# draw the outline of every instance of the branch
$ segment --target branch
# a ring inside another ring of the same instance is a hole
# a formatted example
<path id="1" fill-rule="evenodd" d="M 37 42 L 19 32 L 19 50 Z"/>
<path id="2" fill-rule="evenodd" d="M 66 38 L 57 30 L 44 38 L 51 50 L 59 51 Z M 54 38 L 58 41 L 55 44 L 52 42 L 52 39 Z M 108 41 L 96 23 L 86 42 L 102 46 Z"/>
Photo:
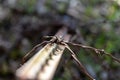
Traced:
<path id="1" fill-rule="evenodd" d="M 69 44 L 80 47 L 84 49 L 88 49 L 93 51 L 98 55 L 105 55 L 109 56 L 114 60 L 120 63 L 120 60 L 116 58 L 109 53 L 105 52 L 104 49 L 98 49 L 90 46 L 86 46 L 81 44 L 77 44 L 69 42 L 65 42 L 68 44 Z"/>
<path id="2" fill-rule="evenodd" d="M 66 43 L 63 43 L 66 47 L 71 53 L 71 55 L 75 61 L 76 61 L 79 66 L 80 70 L 82 70 L 83 73 L 91 80 L 95 80 L 87 71 L 80 61 L 78 60 L 75 54 Z"/>
<path id="3" fill-rule="evenodd" d="M 57 67 L 62 56 L 62 54 L 65 48 L 65 46 L 56 44 L 57 43 L 49 43 L 40 50 L 29 60 L 23 64 L 20 68 L 16 70 L 16 75 L 19 80 L 25 80 L 29 79 L 32 80 L 30 79 L 35 80 L 51 80 L 53 77 L 55 73 Z M 71 35 L 70 35 L 66 33 L 65 34 L 63 33 L 67 31 L 67 29 L 65 28 L 61 28 L 63 29 L 59 30 L 55 36 L 60 37 L 58 36 L 63 36 L 63 39 L 67 41 L 69 40 Z M 35 46 L 31 52 L 30 50 L 30 54 L 32 52 L 42 44 L 40 44 L 36 47 Z M 59 46 L 59 48 L 61 49 L 57 50 Z"/>

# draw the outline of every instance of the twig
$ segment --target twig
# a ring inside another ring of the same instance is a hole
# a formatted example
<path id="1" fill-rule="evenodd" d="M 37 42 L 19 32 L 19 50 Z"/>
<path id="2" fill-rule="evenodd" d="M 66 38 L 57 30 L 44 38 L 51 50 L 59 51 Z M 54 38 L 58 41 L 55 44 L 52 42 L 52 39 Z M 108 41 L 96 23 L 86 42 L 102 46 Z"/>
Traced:
<path id="1" fill-rule="evenodd" d="M 76 61 L 80 68 L 80 71 L 81 69 L 83 73 L 91 80 L 95 80 L 86 70 L 84 66 L 82 64 L 77 58 L 75 54 L 66 43 L 62 43 L 66 45 L 65 46 L 71 53 L 71 55 L 75 61 Z"/>
<path id="2" fill-rule="evenodd" d="M 120 60 L 116 58 L 109 53 L 105 52 L 104 49 L 98 49 L 90 46 L 86 46 L 81 44 L 77 44 L 69 42 L 65 42 L 68 44 L 69 44 L 80 47 L 86 49 L 92 50 L 98 55 L 105 55 L 109 56 L 114 60 L 120 63 Z"/>
<path id="3" fill-rule="evenodd" d="M 21 80 L 21 79 L 24 80 L 29 79 L 46 80 L 50 80 L 52 79 L 56 69 L 61 57 L 63 52 L 65 48 L 65 46 L 56 44 L 55 42 L 54 44 L 54 40 L 57 40 L 56 39 L 55 37 L 55 39 L 53 37 L 50 38 L 53 38 L 52 40 L 48 41 L 48 44 L 39 51 L 37 52 L 39 53 L 37 53 L 20 67 L 16 72 L 16 74 L 17 78 Z M 70 37 L 71 36 L 67 34 L 66 31 L 68 29 L 62 28 L 56 35 L 56 36 L 60 37 L 58 36 L 63 36 L 63 38 L 67 41 L 68 41 Z M 23 60 L 28 56 L 41 45 L 45 43 L 44 42 L 40 44 L 39 44 L 32 49 L 23 59 Z M 58 48 L 56 48 L 57 46 L 61 48 L 61 51 L 59 48 L 59 51 L 57 50 Z"/>
<path id="4" fill-rule="evenodd" d="M 37 45 L 30 51 L 24 56 L 22 60 L 22 64 L 25 63 L 26 60 L 28 56 L 29 56 L 39 47 L 46 43 L 49 43 L 51 41 L 45 41 Z"/>
<path id="5" fill-rule="evenodd" d="M 109 56 L 116 61 L 120 63 L 120 60 L 111 55 L 107 53 L 102 49 L 98 49 L 90 46 L 86 46 L 81 44 L 77 44 L 69 42 L 67 42 L 69 40 L 70 36 L 71 35 L 63 35 L 65 34 L 60 32 L 59 34 L 62 34 L 62 37 L 58 36 L 46 36 L 46 38 L 53 38 L 49 41 L 46 41 L 48 42 L 47 46 L 46 46 L 41 50 L 31 59 L 17 71 L 17 76 L 20 76 L 21 78 L 30 79 L 42 79 L 46 80 L 47 79 L 51 80 L 56 69 L 59 62 L 64 49 L 67 48 L 71 53 L 71 55 L 75 61 L 76 61 L 79 66 L 79 67 L 86 76 L 91 80 L 95 80 L 87 71 L 80 61 L 77 58 L 75 54 L 71 49 L 69 46 L 69 44 L 74 45 L 72 46 L 77 46 L 82 48 L 87 49 L 94 51 L 97 55 L 107 55 Z M 32 49 L 25 57 L 27 56 L 37 48 L 43 44 L 46 42 L 44 42 L 40 44 L 39 44 Z M 65 40 L 62 39 L 64 38 Z M 66 39 L 67 41 L 65 41 Z"/>

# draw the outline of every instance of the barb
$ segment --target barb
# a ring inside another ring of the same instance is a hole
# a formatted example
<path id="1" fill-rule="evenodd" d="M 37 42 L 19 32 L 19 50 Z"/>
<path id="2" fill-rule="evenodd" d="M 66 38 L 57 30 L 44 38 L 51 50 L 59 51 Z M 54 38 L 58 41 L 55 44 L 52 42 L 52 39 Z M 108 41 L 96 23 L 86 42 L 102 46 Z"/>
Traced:
<path id="1" fill-rule="evenodd" d="M 64 44 L 67 49 L 71 52 L 71 55 L 73 58 L 77 63 L 81 69 L 84 74 L 91 80 L 95 80 L 86 70 L 84 66 L 82 64 L 77 58 L 75 54 L 66 43 L 63 42 L 62 44 Z"/>
<path id="2" fill-rule="evenodd" d="M 108 53 L 104 52 L 104 55 L 105 53 L 108 57 L 109 56 L 114 60 L 120 63 L 120 60 Z"/>
<path id="3" fill-rule="evenodd" d="M 65 42 L 66 44 L 70 44 L 76 46 L 86 49 L 92 50 L 98 55 L 105 55 L 109 56 L 114 60 L 120 63 L 120 60 L 116 58 L 110 54 L 105 52 L 104 49 L 97 49 L 93 47 L 87 46 L 81 44 L 77 44 L 69 42 Z"/>
<path id="4" fill-rule="evenodd" d="M 55 38 L 56 39 L 58 37 L 54 36 L 43 36 L 43 39 L 51 39 Z"/>

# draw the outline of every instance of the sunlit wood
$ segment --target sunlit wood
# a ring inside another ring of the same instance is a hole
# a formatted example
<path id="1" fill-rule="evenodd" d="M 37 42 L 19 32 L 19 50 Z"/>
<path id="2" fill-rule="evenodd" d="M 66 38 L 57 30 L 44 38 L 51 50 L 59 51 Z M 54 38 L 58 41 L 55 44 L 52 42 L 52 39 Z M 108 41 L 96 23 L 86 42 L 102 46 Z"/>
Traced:
<path id="1" fill-rule="evenodd" d="M 52 79 L 58 65 L 61 58 L 63 52 L 65 48 L 66 47 L 62 45 L 58 45 L 54 43 L 55 44 L 50 44 L 50 43 L 48 44 L 39 51 L 29 60 L 16 71 L 16 75 L 18 79 L 26 80 L 27 79 L 33 79 L 46 80 L 50 80 Z M 66 32 L 66 29 L 64 28 L 59 31 L 58 32 L 56 35 L 57 36 L 63 36 L 63 39 L 66 41 L 68 41 L 70 37 L 71 36 L 63 32 Z M 54 53 L 56 55 L 52 55 L 52 59 L 49 60 L 47 65 L 46 61 L 50 56 L 50 54 L 52 54 L 54 49 L 56 49 Z M 58 48 L 58 51 L 56 47 L 58 47 L 61 49 L 59 50 Z M 42 66 L 45 65 L 44 67 Z"/>

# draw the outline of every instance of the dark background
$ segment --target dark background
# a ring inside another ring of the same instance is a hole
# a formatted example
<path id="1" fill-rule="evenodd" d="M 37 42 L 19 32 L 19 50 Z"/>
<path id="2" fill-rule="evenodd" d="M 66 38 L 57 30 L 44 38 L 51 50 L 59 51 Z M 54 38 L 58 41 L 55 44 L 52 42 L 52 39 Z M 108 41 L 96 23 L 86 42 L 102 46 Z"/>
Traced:
<path id="1" fill-rule="evenodd" d="M 118 58 L 120 58 L 120 36 L 119 38 L 120 32 L 120 3 L 119 1 L 107 0 L 0 0 L 0 69 L 0 80 L 14 80 L 15 78 L 14 74 L 16 70 L 20 65 L 22 57 L 29 51 L 33 48 L 32 47 L 39 43 L 43 41 L 42 37 L 46 35 L 54 35 L 61 27 L 65 26 L 69 29 L 77 33 L 73 35 L 76 36 L 72 42 L 86 44 L 84 45 L 89 45 L 98 48 L 106 49 L 104 50 Z M 80 53 L 76 55 L 79 59 L 84 65 L 90 74 L 98 80 L 119 80 L 120 78 L 120 64 L 116 62 L 109 57 L 103 56 L 103 57 L 92 54 L 92 52 L 88 52 L 84 50 L 80 49 Z M 59 75 L 55 75 L 55 80 L 68 80 L 79 79 L 86 80 L 86 76 L 82 74 L 78 68 L 72 60 L 71 60 L 66 63 L 62 69 L 62 73 L 61 71 L 57 72 L 58 74 Z"/>

